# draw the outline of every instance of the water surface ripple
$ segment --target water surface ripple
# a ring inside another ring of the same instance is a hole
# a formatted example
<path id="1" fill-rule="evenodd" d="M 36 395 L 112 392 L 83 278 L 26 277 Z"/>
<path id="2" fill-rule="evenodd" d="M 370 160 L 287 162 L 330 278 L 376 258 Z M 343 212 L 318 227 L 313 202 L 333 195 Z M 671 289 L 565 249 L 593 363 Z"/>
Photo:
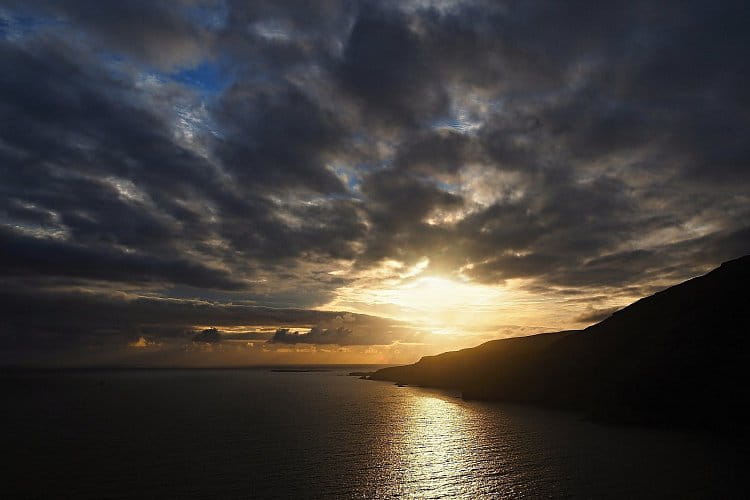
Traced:
<path id="1" fill-rule="evenodd" d="M 165 370 L 18 372 L 0 375 L 4 411 L 2 447 L 11 463 L 4 472 L 7 494 L 21 498 L 289 498 L 604 498 L 682 498 L 741 497 L 740 446 L 694 433 L 607 426 L 587 422 L 574 415 L 509 405 L 466 402 L 447 393 L 343 376 L 352 367 L 325 372 L 296 373 L 261 370 Z"/>

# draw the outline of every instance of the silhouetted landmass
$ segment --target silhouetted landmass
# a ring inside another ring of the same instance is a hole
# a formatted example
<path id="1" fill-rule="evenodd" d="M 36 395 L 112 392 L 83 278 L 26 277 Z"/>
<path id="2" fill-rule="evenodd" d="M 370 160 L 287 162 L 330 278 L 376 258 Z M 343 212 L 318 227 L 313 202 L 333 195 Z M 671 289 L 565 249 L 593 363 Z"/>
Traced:
<path id="1" fill-rule="evenodd" d="M 278 368 L 276 369 L 271 369 L 270 372 L 285 373 L 298 373 L 321 372 L 326 372 L 331 370 L 325 369 L 320 369 L 316 368 L 312 369 L 285 368 Z"/>
<path id="2" fill-rule="evenodd" d="M 348 376 L 357 376 L 365 379 L 372 375 L 375 372 L 371 371 L 356 371 L 354 372 L 350 372 L 349 371 Z"/>
<path id="3" fill-rule="evenodd" d="M 748 338 L 750 328 L 750 255 L 723 264 L 708 274 L 690 280 L 638 301 L 586 329 L 491 341 L 477 347 L 423 358 L 414 365 L 380 369 L 370 378 L 408 384 L 460 390 L 465 399 L 512 401 L 550 407 L 585 411 L 597 418 L 613 421 L 660 425 L 681 425 L 743 430 L 749 413 L 750 398 L 748 388 Z"/>

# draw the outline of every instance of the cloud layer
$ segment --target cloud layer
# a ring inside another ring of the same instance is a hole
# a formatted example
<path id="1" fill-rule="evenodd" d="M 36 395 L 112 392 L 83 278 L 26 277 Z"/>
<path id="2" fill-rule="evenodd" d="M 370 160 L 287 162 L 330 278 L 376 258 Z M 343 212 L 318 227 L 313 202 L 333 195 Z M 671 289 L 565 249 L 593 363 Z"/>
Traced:
<path id="1" fill-rule="evenodd" d="M 227 1 L 131 2 L 0 1 L 0 276 L 8 345 L 42 345 L 52 340 L 84 344 L 100 339 L 133 343 L 150 327 L 154 337 L 194 325 L 257 324 L 313 328 L 306 334 L 276 333 L 275 343 L 379 345 L 415 340 L 386 328 L 360 333 L 343 325 L 327 326 L 306 309 L 323 306 L 389 261 L 407 268 L 428 261 L 422 272 L 493 285 L 516 283 L 528 292 L 581 304 L 568 321 L 587 321 L 612 306 L 589 307 L 596 297 L 622 292 L 634 297 L 750 252 L 750 90 L 746 2 L 691 2 L 403 1 L 239 2 Z M 52 300 L 70 301 L 70 309 L 52 308 Z"/>

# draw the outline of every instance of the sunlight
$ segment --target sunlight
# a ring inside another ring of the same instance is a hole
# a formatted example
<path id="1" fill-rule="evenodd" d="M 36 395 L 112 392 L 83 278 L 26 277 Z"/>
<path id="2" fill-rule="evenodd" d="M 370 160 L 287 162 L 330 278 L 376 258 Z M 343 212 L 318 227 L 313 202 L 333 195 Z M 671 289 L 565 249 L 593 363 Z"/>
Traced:
<path id="1" fill-rule="evenodd" d="M 409 388 L 410 397 L 403 409 L 405 435 L 400 439 L 397 447 L 399 455 L 403 457 L 398 483 L 402 488 L 395 495 L 413 498 L 435 497 L 458 498 L 477 498 L 486 495 L 490 483 L 469 473 L 482 467 L 482 453 L 486 448 L 486 443 L 474 414 L 474 409 L 444 394 Z M 473 478 L 467 481 L 467 474 Z"/>
<path id="2" fill-rule="evenodd" d="M 506 287 L 482 285 L 465 281 L 460 278 L 453 279 L 437 276 L 422 276 L 416 275 L 406 279 L 380 280 L 381 286 L 373 286 L 373 281 L 365 282 L 358 286 L 343 287 L 338 290 L 337 297 L 323 308 L 330 310 L 348 310 L 361 313 L 387 316 L 423 327 L 434 333 L 450 333 L 463 332 L 467 326 L 477 327 L 481 324 L 485 326 L 498 323 L 498 313 L 504 309 L 508 291 Z"/>
<path id="3" fill-rule="evenodd" d="M 496 287 L 491 287 L 462 282 L 440 277 L 429 276 L 420 278 L 391 289 L 374 290 L 370 291 L 374 299 L 395 304 L 424 313 L 439 313 L 448 310 L 482 307 L 495 303 L 503 293 Z"/>

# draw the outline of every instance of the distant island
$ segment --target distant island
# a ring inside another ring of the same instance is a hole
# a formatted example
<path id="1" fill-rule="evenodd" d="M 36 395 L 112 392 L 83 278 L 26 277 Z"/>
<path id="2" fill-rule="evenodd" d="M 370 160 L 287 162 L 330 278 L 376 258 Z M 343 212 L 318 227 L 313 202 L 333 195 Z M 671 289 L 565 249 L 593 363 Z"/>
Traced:
<path id="1" fill-rule="evenodd" d="M 413 385 L 460 390 L 464 399 L 504 401 L 580 411 L 602 420 L 652 425 L 685 426 L 744 431 L 749 416 L 748 359 L 750 340 L 750 255 L 725 263 L 706 275 L 689 280 L 636 302 L 596 324 L 582 330 L 565 331 L 491 341 L 477 347 L 425 357 L 413 365 L 381 369 L 370 375 L 371 379 Z"/>
<path id="2" fill-rule="evenodd" d="M 320 372 L 327 372 L 331 370 L 323 368 L 275 368 L 269 370 L 270 372 L 285 373 L 299 373 Z"/>

